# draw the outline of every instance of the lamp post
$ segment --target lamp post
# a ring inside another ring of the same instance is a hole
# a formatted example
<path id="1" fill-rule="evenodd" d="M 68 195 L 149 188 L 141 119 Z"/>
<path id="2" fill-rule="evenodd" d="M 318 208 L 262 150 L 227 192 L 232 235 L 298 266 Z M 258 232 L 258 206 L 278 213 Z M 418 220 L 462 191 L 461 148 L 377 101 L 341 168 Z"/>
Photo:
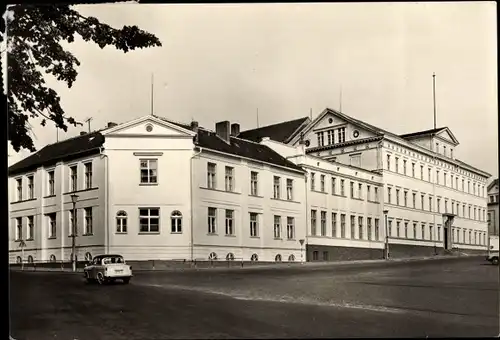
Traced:
<path id="1" fill-rule="evenodd" d="M 384 256 L 386 260 L 387 259 L 389 258 L 389 245 L 388 238 L 389 240 L 388 229 L 388 219 L 387 221 L 388 215 L 389 210 L 383 210 L 384 217 L 385 231 L 385 252 Z"/>
<path id="2" fill-rule="evenodd" d="M 76 247 L 75 243 L 76 233 L 77 228 L 76 227 L 77 222 L 76 207 L 76 203 L 78 199 L 79 195 L 73 194 L 72 193 L 71 198 L 73 206 L 72 212 L 73 211 L 72 232 L 72 259 L 71 257 L 72 265 L 72 271 L 76 273 Z"/>

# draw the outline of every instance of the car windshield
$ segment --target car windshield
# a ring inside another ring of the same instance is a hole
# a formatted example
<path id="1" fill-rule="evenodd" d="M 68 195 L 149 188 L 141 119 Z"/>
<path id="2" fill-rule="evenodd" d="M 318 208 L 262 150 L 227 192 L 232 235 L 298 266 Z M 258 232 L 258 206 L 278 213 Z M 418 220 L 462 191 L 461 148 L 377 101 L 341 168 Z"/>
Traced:
<path id="1" fill-rule="evenodd" d="M 124 263 L 125 262 L 123 258 L 124 257 L 118 256 L 109 256 L 111 257 L 107 257 L 103 258 L 102 262 L 103 264 L 107 264 Z"/>

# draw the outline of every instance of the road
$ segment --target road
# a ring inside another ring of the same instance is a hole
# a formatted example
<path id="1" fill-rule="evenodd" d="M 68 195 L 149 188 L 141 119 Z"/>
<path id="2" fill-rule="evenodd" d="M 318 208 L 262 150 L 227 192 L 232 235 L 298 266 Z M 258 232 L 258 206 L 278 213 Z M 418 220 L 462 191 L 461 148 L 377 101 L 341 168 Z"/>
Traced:
<path id="1" fill-rule="evenodd" d="M 129 285 L 116 284 L 103 286 L 85 284 L 81 275 L 69 273 L 39 272 L 10 272 L 10 296 L 11 334 L 16 340 L 71 339 L 102 339 L 230 338 L 341 337 L 484 337 L 499 335 L 499 267 L 485 263 L 484 258 L 468 258 L 373 264 L 339 265 L 330 264 L 297 266 L 290 268 L 215 269 L 168 272 L 137 272 Z"/>

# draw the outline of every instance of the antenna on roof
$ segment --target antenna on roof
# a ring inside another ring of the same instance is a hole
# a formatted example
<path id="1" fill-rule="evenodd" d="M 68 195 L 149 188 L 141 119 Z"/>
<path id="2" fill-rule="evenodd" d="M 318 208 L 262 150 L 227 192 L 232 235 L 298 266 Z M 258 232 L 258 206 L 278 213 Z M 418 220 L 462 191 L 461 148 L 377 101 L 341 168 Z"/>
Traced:
<path id="1" fill-rule="evenodd" d="M 256 112 L 257 124 L 257 128 L 259 128 L 259 110 L 257 107 Z"/>
<path id="2" fill-rule="evenodd" d="M 435 85 L 435 78 L 436 76 L 434 72 L 433 74 L 433 104 L 434 122 L 434 129 L 436 129 L 436 102 Z"/>
<path id="3" fill-rule="evenodd" d="M 312 121 L 312 108 L 310 108 L 310 118 Z"/>
<path id="4" fill-rule="evenodd" d="M 92 119 L 93 121 L 93 118 L 91 117 L 88 118 L 84 121 L 88 123 L 88 133 L 91 133 L 91 125 L 90 123 Z"/>
<path id="5" fill-rule="evenodd" d="M 153 115 L 154 115 L 154 73 L 152 73 L 151 76 L 151 110 L 150 114 Z"/>

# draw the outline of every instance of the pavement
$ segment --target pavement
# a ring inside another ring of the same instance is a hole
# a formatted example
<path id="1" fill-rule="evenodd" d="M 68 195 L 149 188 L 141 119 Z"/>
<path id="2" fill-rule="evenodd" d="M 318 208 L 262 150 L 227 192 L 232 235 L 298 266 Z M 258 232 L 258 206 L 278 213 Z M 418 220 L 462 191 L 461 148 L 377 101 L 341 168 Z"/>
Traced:
<path id="1" fill-rule="evenodd" d="M 137 272 L 129 285 L 117 284 L 102 286 L 84 283 L 82 276 L 45 272 L 10 272 L 10 298 L 11 334 L 16 340 L 31 339 L 94 339 L 241 338 L 382 337 L 490 337 L 499 335 L 499 267 L 486 263 L 484 257 L 468 257 L 427 260 L 316 264 L 274 268 L 264 267 L 246 270 L 220 269 L 152 272 Z"/>

